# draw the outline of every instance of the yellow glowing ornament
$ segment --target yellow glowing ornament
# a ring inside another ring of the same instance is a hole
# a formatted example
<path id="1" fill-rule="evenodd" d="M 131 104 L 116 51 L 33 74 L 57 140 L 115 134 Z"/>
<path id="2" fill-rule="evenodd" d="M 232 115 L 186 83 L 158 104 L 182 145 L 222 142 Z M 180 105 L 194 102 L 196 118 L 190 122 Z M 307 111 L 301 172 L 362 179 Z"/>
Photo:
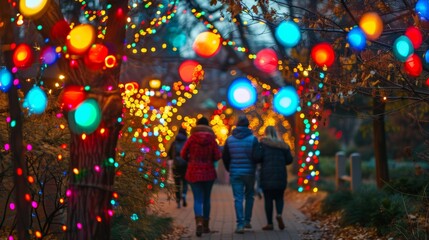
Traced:
<path id="1" fill-rule="evenodd" d="M 383 31 L 383 22 L 381 18 L 377 13 L 373 12 L 369 12 L 364 14 L 361 18 L 359 22 L 359 26 L 365 34 L 368 39 L 371 40 L 375 40 L 379 38 Z"/>
<path id="2" fill-rule="evenodd" d="M 93 43 L 95 39 L 95 32 L 93 26 L 89 24 L 81 24 L 72 29 L 67 37 L 67 49 L 68 47 L 70 53 L 78 55 L 84 54 L 91 46 Z"/>
<path id="3" fill-rule="evenodd" d="M 21 14 L 28 18 L 31 18 L 36 19 L 42 16 L 46 11 L 48 7 L 49 0 L 20 0 L 19 3 L 19 10 Z"/>
<path id="4" fill-rule="evenodd" d="M 196 38 L 194 42 L 192 47 L 196 54 L 200 56 L 201 57 L 208 58 L 213 56 L 216 55 L 220 48 L 220 45 L 221 41 L 220 36 L 212 32 L 201 32 Z"/>

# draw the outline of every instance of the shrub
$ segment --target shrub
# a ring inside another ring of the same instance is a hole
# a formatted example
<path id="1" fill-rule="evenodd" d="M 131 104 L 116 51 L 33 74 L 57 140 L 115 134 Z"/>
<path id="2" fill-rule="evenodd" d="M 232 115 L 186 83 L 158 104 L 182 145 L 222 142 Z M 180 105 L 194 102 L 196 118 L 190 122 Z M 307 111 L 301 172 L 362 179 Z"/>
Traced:
<path id="1" fill-rule="evenodd" d="M 321 207 L 322 213 L 330 213 L 342 210 L 352 198 L 352 193 L 349 191 L 338 191 L 328 195 L 323 201 Z"/>
<path id="2" fill-rule="evenodd" d="M 160 239 L 161 235 L 162 235 L 168 232 L 172 229 L 172 224 L 173 220 L 169 217 L 162 217 L 154 215 L 147 215 L 143 217 L 143 219 L 136 221 L 131 220 L 123 215 L 115 215 L 112 222 L 111 239 L 122 239 L 126 240 L 131 239 L 147 240 Z"/>

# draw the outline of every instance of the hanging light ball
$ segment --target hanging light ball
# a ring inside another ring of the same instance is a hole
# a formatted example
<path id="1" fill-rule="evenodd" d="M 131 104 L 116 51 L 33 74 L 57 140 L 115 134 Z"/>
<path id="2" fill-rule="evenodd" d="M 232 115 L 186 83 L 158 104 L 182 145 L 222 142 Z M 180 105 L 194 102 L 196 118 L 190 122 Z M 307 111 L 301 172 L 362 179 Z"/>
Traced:
<path id="1" fill-rule="evenodd" d="M 1 91 L 6 92 L 10 89 L 13 83 L 13 76 L 11 72 L 5 67 L 0 67 L 0 87 Z"/>
<path id="2" fill-rule="evenodd" d="M 415 7 L 415 10 L 420 17 L 424 19 L 422 20 L 429 20 L 429 1 L 427 0 L 418 0 Z"/>
<path id="3" fill-rule="evenodd" d="M 95 99 L 87 99 L 80 104 L 73 110 L 69 112 L 68 116 L 69 124 L 70 128 L 74 133 L 79 134 L 83 133 L 90 134 L 95 131 L 98 127 L 101 121 L 101 110 L 98 103 Z"/>
<path id="4" fill-rule="evenodd" d="M 412 77 L 419 77 L 423 69 L 422 62 L 420 58 L 417 54 L 413 53 L 405 62 L 404 65 L 404 69 L 407 74 Z"/>
<path id="5" fill-rule="evenodd" d="M 185 60 L 179 65 L 179 69 L 178 69 L 180 77 L 184 82 L 190 83 L 198 79 L 196 77 L 196 72 L 199 71 L 201 71 L 202 67 L 201 67 L 200 63 L 194 60 Z"/>
<path id="6" fill-rule="evenodd" d="M 201 57 L 208 58 L 213 56 L 217 54 L 220 49 L 220 43 L 221 43 L 219 35 L 212 32 L 201 32 L 196 38 L 194 42 L 192 47 L 196 54 L 200 56 Z"/>
<path id="7" fill-rule="evenodd" d="M 126 83 L 124 87 L 125 91 L 127 94 L 131 94 L 136 93 L 139 89 L 139 84 L 136 82 L 130 82 Z"/>
<path id="8" fill-rule="evenodd" d="M 423 58 L 423 62 L 425 66 L 429 67 L 429 50 L 428 50 L 424 53 Z"/>
<path id="9" fill-rule="evenodd" d="M 253 105 L 254 105 L 257 99 L 257 93 L 255 87 L 254 87 L 249 79 L 242 77 L 235 79 L 229 87 L 227 95 L 230 103 L 233 107 L 240 109 L 244 109 Z"/>
<path id="10" fill-rule="evenodd" d="M 260 70 L 267 73 L 272 73 L 276 71 L 278 66 L 278 58 L 276 53 L 273 49 L 269 48 L 268 48 L 260 50 L 256 55 L 256 58 L 254 62 L 254 65 Z"/>
<path id="11" fill-rule="evenodd" d="M 23 107 L 27 108 L 30 114 L 42 114 L 45 110 L 47 106 L 47 96 L 46 94 L 41 88 L 37 86 L 33 86 L 26 95 L 23 103 Z"/>
<path id="12" fill-rule="evenodd" d="M 274 95 L 273 100 L 273 106 L 275 111 L 285 116 L 289 116 L 295 113 L 296 112 L 299 105 L 299 97 L 295 88 L 291 86 L 287 86 L 282 88 Z"/>
<path id="13" fill-rule="evenodd" d="M 323 42 L 314 46 L 311 51 L 311 56 L 313 60 L 317 65 L 321 67 L 325 66 L 329 67 L 334 63 L 335 57 L 335 53 L 332 47 L 329 43 Z"/>
<path id="14" fill-rule="evenodd" d="M 64 87 L 59 97 L 59 101 L 60 107 L 64 110 L 69 111 L 74 109 L 81 103 L 86 99 L 87 95 L 86 91 L 85 91 L 83 86 L 71 85 Z"/>
<path id="15" fill-rule="evenodd" d="M 69 51 L 72 54 L 80 55 L 85 53 L 91 46 L 93 43 L 95 39 L 95 32 L 93 26 L 89 24 L 82 24 L 73 28 L 69 33 L 67 37 L 67 41 L 66 44 Z"/>
<path id="16" fill-rule="evenodd" d="M 84 60 L 86 64 L 87 67 L 93 70 L 98 70 L 102 68 L 105 64 L 105 60 L 108 55 L 108 49 L 105 45 L 101 44 L 93 44 L 89 49 L 85 56 Z"/>
<path id="17" fill-rule="evenodd" d="M 295 22 L 291 21 L 284 21 L 279 24 L 275 30 L 275 36 L 277 40 L 278 40 L 280 44 L 287 48 L 291 48 L 296 46 L 299 42 L 301 38 L 301 34 L 300 30 L 298 26 Z"/>
<path id="18" fill-rule="evenodd" d="M 21 14 L 28 18 L 36 19 L 41 17 L 46 11 L 49 5 L 49 1 L 47 0 L 20 0 L 19 3 L 19 10 Z"/>
<path id="19" fill-rule="evenodd" d="M 68 35 L 71 30 L 69 25 L 67 21 L 63 19 L 58 21 L 57 21 L 52 28 L 50 32 L 50 35 L 53 40 L 66 40 L 66 39 Z"/>
<path id="20" fill-rule="evenodd" d="M 375 40 L 379 38 L 383 31 L 383 22 L 380 16 L 375 12 L 366 12 L 368 13 L 363 14 L 359 22 L 359 26 L 363 31 L 366 35 L 369 40 Z"/>
<path id="21" fill-rule="evenodd" d="M 17 46 L 13 54 L 13 62 L 16 67 L 21 68 L 26 68 L 32 65 L 33 61 L 33 52 L 30 46 L 26 44 L 22 43 Z"/>
<path id="22" fill-rule="evenodd" d="M 414 50 L 413 45 L 409 38 L 407 36 L 403 35 L 402 35 L 395 40 L 393 46 L 393 52 L 395 57 L 401 62 L 405 62 L 408 58 L 410 56 L 414 53 Z"/>
<path id="23" fill-rule="evenodd" d="M 362 51 L 366 46 L 366 37 L 364 32 L 360 28 L 356 26 L 357 27 L 352 28 L 347 35 L 347 40 L 352 49 L 359 51 Z"/>
<path id="24" fill-rule="evenodd" d="M 406 29 L 405 36 L 407 36 L 409 38 L 413 45 L 414 49 L 418 49 L 421 45 L 423 41 L 422 33 L 421 32 L 418 28 L 414 26 L 411 26 Z"/>
<path id="25" fill-rule="evenodd" d="M 40 61 L 45 64 L 50 65 L 55 64 L 59 57 L 59 55 L 56 51 L 54 47 L 50 46 L 46 46 L 46 47 L 42 49 L 40 57 Z"/>

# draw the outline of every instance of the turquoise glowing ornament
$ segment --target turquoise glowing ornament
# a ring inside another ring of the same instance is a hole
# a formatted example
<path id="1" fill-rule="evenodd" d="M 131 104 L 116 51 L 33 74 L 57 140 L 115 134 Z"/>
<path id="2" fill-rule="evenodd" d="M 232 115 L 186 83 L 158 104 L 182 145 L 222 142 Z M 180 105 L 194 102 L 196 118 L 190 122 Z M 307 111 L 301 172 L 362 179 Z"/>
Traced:
<path id="1" fill-rule="evenodd" d="M 419 16 L 425 20 L 429 20 L 429 1 L 427 0 L 418 0 L 415 7 L 415 10 Z"/>
<path id="2" fill-rule="evenodd" d="M 35 85 L 30 90 L 26 95 L 23 103 L 23 107 L 27 108 L 30 114 L 42 114 L 45 110 L 47 106 L 47 96 L 45 92 L 39 87 Z"/>
<path id="3" fill-rule="evenodd" d="M 399 61 L 404 62 L 408 59 L 408 57 L 412 55 L 414 52 L 414 48 L 412 43 L 408 37 L 404 35 L 402 35 L 396 39 L 393 45 L 393 51 L 394 55 Z"/>
<path id="4" fill-rule="evenodd" d="M 243 109 L 249 107 L 255 103 L 257 99 L 257 93 L 255 88 L 252 84 L 249 79 L 242 77 L 234 80 L 230 86 L 228 90 L 227 96 L 229 101 L 232 106 L 239 109 Z"/>
<path id="5" fill-rule="evenodd" d="M 366 47 L 366 37 L 364 32 L 358 27 L 353 27 L 355 28 L 351 29 L 347 36 L 347 40 L 350 45 L 354 50 L 361 51 Z"/>
<path id="6" fill-rule="evenodd" d="M 277 40 L 278 40 L 280 44 L 287 48 L 291 48 L 296 46 L 299 42 L 301 38 L 301 34 L 300 30 L 298 26 L 295 22 L 291 21 L 284 21 L 279 24 L 275 30 L 275 36 Z"/>
<path id="7" fill-rule="evenodd" d="M 83 133 L 90 134 L 95 131 L 98 127 L 101 121 L 101 110 L 98 103 L 95 99 L 87 99 L 77 106 L 74 110 L 70 111 L 68 116 L 70 129 L 75 133 L 79 134 Z"/>
<path id="8" fill-rule="evenodd" d="M 295 113 L 296 112 L 299 105 L 299 97 L 296 91 L 296 89 L 291 86 L 287 86 L 282 88 L 274 95 L 273 102 L 273 106 L 275 111 L 285 116 L 289 116 Z"/>
<path id="9" fill-rule="evenodd" d="M 1 67 L 0 70 L 0 88 L 3 92 L 7 92 L 10 88 L 12 85 L 13 81 L 13 77 L 10 71 L 5 67 Z"/>

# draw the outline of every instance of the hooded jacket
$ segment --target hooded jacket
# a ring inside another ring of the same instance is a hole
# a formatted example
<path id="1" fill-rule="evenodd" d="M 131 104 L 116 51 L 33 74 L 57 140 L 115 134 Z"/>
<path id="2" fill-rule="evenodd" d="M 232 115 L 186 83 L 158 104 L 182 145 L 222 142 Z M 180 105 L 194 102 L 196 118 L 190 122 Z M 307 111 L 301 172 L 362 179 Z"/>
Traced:
<path id="1" fill-rule="evenodd" d="M 226 170 L 229 171 L 230 175 L 242 176 L 243 175 L 255 175 L 256 166 L 253 160 L 253 153 L 254 149 L 258 146 L 258 142 L 257 138 L 253 135 L 252 131 L 246 126 L 237 126 L 232 132 L 232 134 L 226 141 L 223 151 L 222 157 Z"/>
<path id="2" fill-rule="evenodd" d="M 170 147 L 169 152 L 168 150 L 168 155 L 170 159 L 173 159 L 173 172 L 175 175 L 179 175 L 183 177 L 184 177 L 186 170 L 187 166 L 187 162 L 180 156 L 181 152 L 182 149 L 187 139 L 187 135 L 183 133 L 179 132 Z"/>
<path id="3" fill-rule="evenodd" d="M 186 180 L 192 183 L 197 182 L 207 181 L 211 181 L 216 179 L 216 172 L 214 166 L 214 162 L 219 160 L 221 157 L 221 152 L 217 143 L 215 137 L 213 130 L 209 126 L 203 125 L 198 125 L 191 130 L 191 135 L 185 143 L 184 147 L 182 149 L 181 154 L 182 158 L 188 162 L 188 165 L 185 177 Z"/>
<path id="4" fill-rule="evenodd" d="M 290 147 L 285 142 L 281 141 L 276 141 L 272 139 L 264 137 L 259 141 L 262 147 L 263 155 L 261 163 L 261 176 L 260 174 L 261 188 L 264 190 L 282 189 L 286 189 L 287 183 L 287 172 L 286 165 L 291 164 L 293 160 L 293 156 L 291 154 Z"/>

